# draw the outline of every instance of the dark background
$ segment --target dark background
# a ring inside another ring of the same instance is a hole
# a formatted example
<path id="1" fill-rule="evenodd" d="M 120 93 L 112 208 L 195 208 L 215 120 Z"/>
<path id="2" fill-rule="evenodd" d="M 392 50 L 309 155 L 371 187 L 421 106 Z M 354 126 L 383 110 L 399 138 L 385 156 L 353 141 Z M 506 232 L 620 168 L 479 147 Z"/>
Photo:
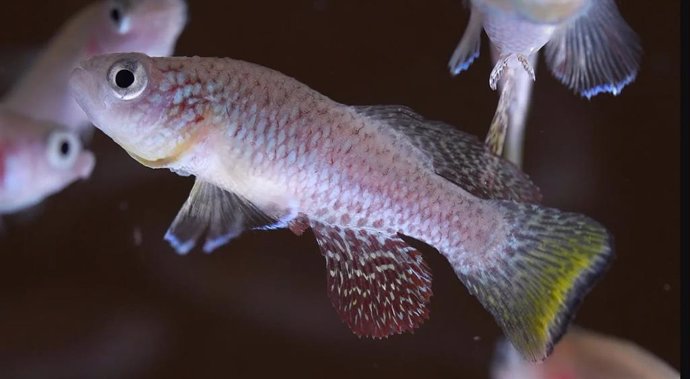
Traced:
<path id="1" fill-rule="evenodd" d="M 444 377 L 485 378 L 499 330 L 489 314 L 470 296 L 444 259 L 431 248 L 423 251 L 434 272 L 431 318 L 416 333 L 377 341 L 357 339 L 340 321 L 326 296 L 324 264 L 310 232 L 299 238 L 286 231 L 248 233 L 210 256 L 197 251 L 186 257 L 177 257 L 161 237 L 191 189 L 191 179 L 141 167 L 99 131 L 91 144 L 99 160 L 91 180 L 75 184 L 35 209 L 6 219 L 6 232 L 0 243 L 0 378 L 89 377 L 129 378 L 314 376 L 323 377 Z M 618 2 L 623 15 L 640 36 L 645 53 L 639 78 L 618 97 L 600 96 L 589 102 L 573 95 L 540 65 L 528 126 L 525 169 L 542 189 L 548 206 L 585 213 L 606 225 L 616 238 L 617 261 L 581 307 L 575 323 L 599 332 L 632 340 L 677 368 L 680 362 L 679 307 L 679 2 Z M 445 67 L 469 17 L 460 0 L 374 1 L 331 0 L 301 1 L 248 1 L 191 1 L 189 22 L 178 43 L 177 55 L 227 56 L 262 64 L 294 77 L 338 101 L 350 104 L 407 104 L 429 118 L 447 121 L 466 131 L 484 136 L 498 98 L 487 86 L 490 63 L 485 39 L 480 59 L 466 72 L 453 80 Z M 37 48 L 86 1 L 25 1 L 4 1 L 0 31 L 0 51 Z"/>

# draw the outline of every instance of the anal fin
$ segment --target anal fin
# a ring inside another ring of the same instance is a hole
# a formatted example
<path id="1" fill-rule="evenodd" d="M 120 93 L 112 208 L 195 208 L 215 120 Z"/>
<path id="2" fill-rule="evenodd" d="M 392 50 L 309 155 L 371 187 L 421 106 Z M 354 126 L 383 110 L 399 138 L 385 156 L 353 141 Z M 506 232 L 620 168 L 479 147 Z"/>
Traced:
<path id="1" fill-rule="evenodd" d="M 206 240 L 202 249 L 208 253 L 225 244 L 246 230 L 251 229 L 266 229 L 285 226 L 286 222 L 282 215 L 268 215 L 249 201 L 234 193 L 226 191 L 206 182 L 197 179 L 188 198 L 178 213 L 165 235 L 165 239 L 181 254 L 186 254 L 193 248 L 202 235 L 206 232 Z"/>
<path id="2" fill-rule="evenodd" d="M 427 304 L 432 294 L 430 270 L 423 260 L 421 254 L 396 235 L 388 235 L 374 230 L 352 229 L 311 220 L 310 223 L 321 251 L 326 260 L 328 293 L 332 303 L 343 321 L 358 336 L 381 338 L 413 330 L 428 318 Z"/>

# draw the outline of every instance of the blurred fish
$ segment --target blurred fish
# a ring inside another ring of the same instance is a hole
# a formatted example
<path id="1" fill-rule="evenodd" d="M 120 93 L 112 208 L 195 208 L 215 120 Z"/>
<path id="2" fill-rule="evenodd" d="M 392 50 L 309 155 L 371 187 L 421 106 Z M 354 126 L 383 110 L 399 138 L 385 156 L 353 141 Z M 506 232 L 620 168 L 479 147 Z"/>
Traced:
<path id="1" fill-rule="evenodd" d="M 139 53 L 107 55 L 89 59 L 73 72 L 71 83 L 75 97 L 96 127 L 106 133 L 140 163 L 153 168 L 167 168 L 179 174 L 197 176 L 194 188 L 164 237 L 181 253 L 187 253 L 206 232 L 205 251 L 209 252 L 249 229 L 289 228 L 298 235 L 310 227 L 326 260 L 329 298 L 345 323 L 358 335 L 380 338 L 415 329 L 429 316 L 427 307 L 431 294 L 431 274 L 420 254 L 400 236 L 413 237 L 437 248 L 447 258 L 462 281 L 494 317 L 523 355 L 532 360 L 542 360 L 565 330 L 576 307 L 612 258 L 609 235 L 601 225 L 587 217 L 529 204 L 540 200 L 539 190 L 515 166 L 493 155 L 479 140 L 440 122 L 430 121 L 401 106 L 348 106 L 339 104 L 291 78 L 264 67 L 231 59 L 209 58 L 151 58 Z"/>
<path id="2" fill-rule="evenodd" d="M 93 154 L 83 149 L 79 137 L 74 131 L 44 121 L 40 121 L 0 107 L 0 214 L 12 213 L 26 208 L 38 203 L 48 196 L 59 191 L 76 180 L 89 177 L 95 162 Z"/>
<path id="3" fill-rule="evenodd" d="M 498 344 L 491 372 L 492 379 L 665 379 L 680 378 L 679 373 L 655 356 L 629 341 L 603 335 L 582 329 L 573 327 L 556 346 L 552 355 L 544 362 L 540 364 L 534 364 L 524 361 L 516 350 L 507 341 L 503 341 Z"/>
<path id="4" fill-rule="evenodd" d="M 493 90 L 507 67 L 514 68 L 521 67 L 534 78 L 534 71 L 527 59 L 545 46 L 547 64 L 554 75 L 565 85 L 587 98 L 605 92 L 616 95 L 628 84 L 633 81 L 638 71 L 641 48 L 636 35 L 619 13 L 614 0 L 471 0 L 471 18 L 464 34 L 449 63 L 452 74 L 457 74 L 466 69 L 479 54 L 480 36 L 483 27 L 499 54 L 499 59 L 490 76 L 490 86 Z"/>
<path id="5" fill-rule="evenodd" d="M 470 0 L 471 16 L 464 34 L 449 62 L 450 71 L 454 76 L 467 69 L 479 54 L 482 27 L 486 32 L 495 50 L 494 66 L 489 79 L 490 86 L 494 91 L 502 78 L 504 83 L 496 113 L 487 140 L 495 152 L 501 154 L 507 126 L 511 123 L 510 106 L 520 107 L 527 100 L 519 98 L 524 91 L 529 97 L 531 83 L 520 84 L 520 90 L 513 90 L 515 76 L 522 71 L 534 81 L 535 76 L 534 63 L 539 50 L 545 46 L 546 64 L 554 75 L 566 86 L 587 98 L 603 93 L 617 94 L 636 78 L 641 52 L 641 48 L 635 33 L 620 15 L 614 0 Z M 518 125 L 524 123 L 523 111 L 518 110 L 514 116 Z"/>
<path id="6" fill-rule="evenodd" d="M 6 107 L 41 120 L 46 120 L 72 128 L 88 126 L 88 119 L 69 94 L 68 83 L 69 75 L 81 60 L 94 55 L 112 52 L 141 51 L 153 55 L 168 55 L 172 53 L 176 41 L 186 22 L 186 5 L 184 0 L 108 0 L 96 2 L 84 8 L 66 23 L 49 42 L 47 47 L 37 60 L 1 101 Z"/>

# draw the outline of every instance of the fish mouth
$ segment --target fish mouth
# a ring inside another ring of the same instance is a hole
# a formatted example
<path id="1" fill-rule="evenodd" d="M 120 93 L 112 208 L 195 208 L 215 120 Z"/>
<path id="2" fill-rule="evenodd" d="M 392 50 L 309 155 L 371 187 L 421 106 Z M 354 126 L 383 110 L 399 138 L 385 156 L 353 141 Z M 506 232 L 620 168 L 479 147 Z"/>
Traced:
<path id="1" fill-rule="evenodd" d="M 133 152 L 129 149 L 125 148 L 124 150 L 126 151 L 128 155 L 141 164 L 147 167 L 152 168 L 164 168 L 171 164 L 177 160 L 178 156 L 173 156 L 161 158 L 153 160 L 150 160 L 140 156 Z"/>
<path id="2" fill-rule="evenodd" d="M 95 98 L 97 93 L 96 87 L 93 82 L 93 78 L 89 71 L 83 67 L 83 63 L 73 69 L 68 82 L 69 92 L 74 100 L 88 117 L 92 124 L 97 127 L 99 123 L 95 122 L 93 110 L 96 106 Z"/>
<path id="3" fill-rule="evenodd" d="M 89 151 L 84 151 L 82 155 L 78 164 L 78 177 L 83 180 L 88 179 L 91 175 L 95 167 L 96 161 L 94 154 Z"/>

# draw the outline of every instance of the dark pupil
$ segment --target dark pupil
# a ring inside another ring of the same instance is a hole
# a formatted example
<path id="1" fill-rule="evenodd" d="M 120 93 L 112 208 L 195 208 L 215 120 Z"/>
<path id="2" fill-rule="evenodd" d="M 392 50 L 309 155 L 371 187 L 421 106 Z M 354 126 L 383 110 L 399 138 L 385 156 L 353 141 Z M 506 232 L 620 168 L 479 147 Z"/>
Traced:
<path id="1" fill-rule="evenodd" d="M 121 88 L 125 89 L 131 86 L 133 83 L 135 79 L 134 75 L 131 71 L 124 69 L 117 72 L 115 78 L 116 85 Z"/>
<path id="2" fill-rule="evenodd" d="M 70 150 L 70 146 L 69 142 L 65 141 L 63 141 L 60 145 L 59 150 L 61 154 L 61 155 L 66 156 L 69 154 Z"/>
<path id="3" fill-rule="evenodd" d="M 110 16 L 113 21 L 117 24 L 119 24 L 121 17 L 121 15 L 119 9 L 115 8 L 113 8 L 110 13 Z"/>

